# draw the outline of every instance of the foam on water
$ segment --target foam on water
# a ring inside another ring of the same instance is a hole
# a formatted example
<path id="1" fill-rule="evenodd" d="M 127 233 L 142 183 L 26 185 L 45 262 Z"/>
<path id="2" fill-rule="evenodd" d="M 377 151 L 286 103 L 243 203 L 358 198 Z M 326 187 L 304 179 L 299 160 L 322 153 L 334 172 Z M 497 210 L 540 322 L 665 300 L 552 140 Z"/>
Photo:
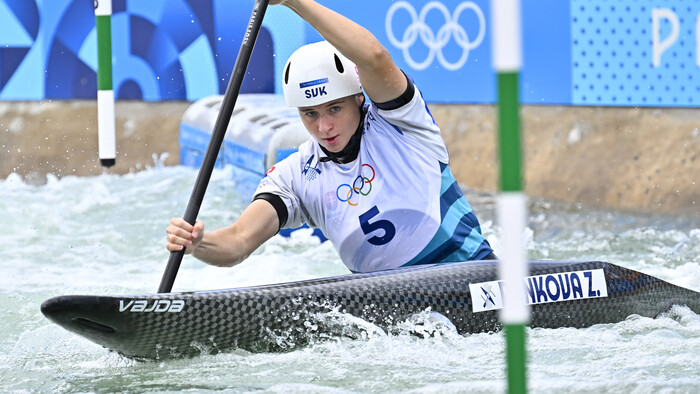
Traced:
<path id="1" fill-rule="evenodd" d="M 120 357 L 51 323 L 42 316 L 38 307 L 46 298 L 67 294 L 109 294 L 155 292 L 167 260 L 164 231 L 170 218 L 183 214 L 197 171 L 181 167 L 159 167 L 137 173 L 115 176 L 48 178 L 47 185 L 27 185 L 15 173 L 0 182 L 0 207 L 6 224 L 0 256 L 0 391 L 77 392 L 124 391 L 275 392 L 504 392 L 504 342 L 501 334 L 458 335 L 447 321 L 429 311 L 395 323 L 388 331 L 337 310 L 308 322 L 311 331 L 316 323 L 338 327 L 344 334 L 313 339 L 311 345 L 282 353 L 250 353 L 243 351 L 162 362 L 138 362 Z M 685 307 L 677 307 L 655 319 L 632 316 L 623 322 L 580 329 L 528 329 L 530 388 L 537 392 L 694 392 L 700 388 L 700 317 Z M 700 290 L 700 232 L 694 219 L 628 214 L 536 200 L 531 203 L 527 236 L 530 259 L 605 260 L 696 290 Z M 178 274 L 174 290 L 201 290 L 290 281 L 348 273 L 329 243 L 322 244 L 306 230 L 290 238 L 274 237 L 237 268 L 225 269 L 208 266 L 186 256 Z M 236 195 L 228 170 L 215 171 L 199 216 L 210 229 L 229 224 L 238 217 L 248 199 Z M 500 230 L 494 219 L 494 199 L 490 194 L 471 194 L 470 200 L 482 222 L 482 231 L 498 251 Z"/>

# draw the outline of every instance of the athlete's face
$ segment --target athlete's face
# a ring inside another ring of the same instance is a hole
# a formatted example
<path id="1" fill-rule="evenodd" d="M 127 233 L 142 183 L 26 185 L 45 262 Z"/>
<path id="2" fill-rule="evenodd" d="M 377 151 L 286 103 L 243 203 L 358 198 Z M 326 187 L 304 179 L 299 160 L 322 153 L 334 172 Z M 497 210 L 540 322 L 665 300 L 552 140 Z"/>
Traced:
<path id="1" fill-rule="evenodd" d="M 303 123 L 311 135 L 327 150 L 334 153 L 339 152 L 345 147 L 356 130 L 360 121 L 360 115 L 359 106 L 363 104 L 362 95 L 353 95 L 318 105 L 309 107 L 300 107 L 298 110 Z"/>

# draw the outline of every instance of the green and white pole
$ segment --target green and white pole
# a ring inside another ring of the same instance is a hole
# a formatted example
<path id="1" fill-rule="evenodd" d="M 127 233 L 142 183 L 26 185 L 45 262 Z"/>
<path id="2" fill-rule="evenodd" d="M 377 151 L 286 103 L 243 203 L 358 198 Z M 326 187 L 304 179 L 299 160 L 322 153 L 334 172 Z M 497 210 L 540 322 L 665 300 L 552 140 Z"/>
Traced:
<path id="1" fill-rule="evenodd" d="M 111 37 L 112 0 L 94 0 L 95 9 L 98 59 L 97 80 L 98 90 L 97 94 L 98 116 L 98 143 L 100 163 L 105 167 L 112 167 L 116 161 L 115 101 L 112 85 L 112 60 Z"/>
<path id="2" fill-rule="evenodd" d="M 527 199 L 522 190 L 521 150 L 519 90 L 519 74 L 522 62 L 521 17 L 521 0 L 491 0 L 493 44 L 493 63 L 498 75 L 498 113 L 500 169 L 500 194 L 498 198 L 497 209 L 498 221 L 501 228 L 502 249 L 500 253 L 499 275 L 503 283 L 504 308 L 501 310 L 500 319 L 503 325 L 506 339 L 506 361 L 509 393 L 522 393 L 527 392 L 525 328 L 530 320 L 530 308 L 525 302 L 524 278 L 528 275 L 526 244 L 524 237 L 527 213 Z"/>

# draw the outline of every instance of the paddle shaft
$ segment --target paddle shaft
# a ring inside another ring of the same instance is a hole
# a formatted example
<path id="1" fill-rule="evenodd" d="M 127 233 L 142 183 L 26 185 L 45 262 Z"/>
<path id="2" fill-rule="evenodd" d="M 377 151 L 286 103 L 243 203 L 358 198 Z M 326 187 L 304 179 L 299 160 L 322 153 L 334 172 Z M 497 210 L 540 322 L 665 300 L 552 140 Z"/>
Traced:
<path id="1" fill-rule="evenodd" d="M 256 0 L 228 85 L 220 109 L 208 147 L 183 218 L 187 222 L 194 225 L 197 217 L 221 147 L 246 71 L 268 4 L 269 0 Z M 181 251 L 171 252 L 168 262 L 157 293 L 170 293 L 185 252 L 184 247 Z"/>

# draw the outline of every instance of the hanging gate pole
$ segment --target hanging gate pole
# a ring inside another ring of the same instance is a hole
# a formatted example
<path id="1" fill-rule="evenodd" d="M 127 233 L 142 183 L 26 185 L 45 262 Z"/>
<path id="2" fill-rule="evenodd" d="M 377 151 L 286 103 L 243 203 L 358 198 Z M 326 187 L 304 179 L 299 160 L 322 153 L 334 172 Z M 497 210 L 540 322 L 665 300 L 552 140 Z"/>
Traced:
<path id="1" fill-rule="evenodd" d="M 522 62 L 521 29 L 521 0 L 491 0 L 493 34 L 493 63 L 498 74 L 498 113 L 500 169 L 500 192 L 497 211 L 498 221 L 502 230 L 502 250 L 500 254 L 499 275 L 504 284 L 504 307 L 501 311 L 500 320 L 503 325 L 506 338 L 506 361 L 509 393 L 523 393 L 527 392 L 525 328 L 530 319 L 530 309 L 523 301 L 524 287 L 524 279 L 528 275 L 526 246 L 524 237 L 527 214 L 527 199 L 522 190 L 521 150 L 519 91 L 519 74 Z"/>
<path id="2" fill-rule="evenodd" d="M 98 59 L 97 76 L 98 134 L 98 145 L 100 164 L 105 167 L 112 167 L 116 162 L 115 102 L 112 84 L 112 64 L 111 31 L 112 0 L 94 0 L 95 9 Z"/>

